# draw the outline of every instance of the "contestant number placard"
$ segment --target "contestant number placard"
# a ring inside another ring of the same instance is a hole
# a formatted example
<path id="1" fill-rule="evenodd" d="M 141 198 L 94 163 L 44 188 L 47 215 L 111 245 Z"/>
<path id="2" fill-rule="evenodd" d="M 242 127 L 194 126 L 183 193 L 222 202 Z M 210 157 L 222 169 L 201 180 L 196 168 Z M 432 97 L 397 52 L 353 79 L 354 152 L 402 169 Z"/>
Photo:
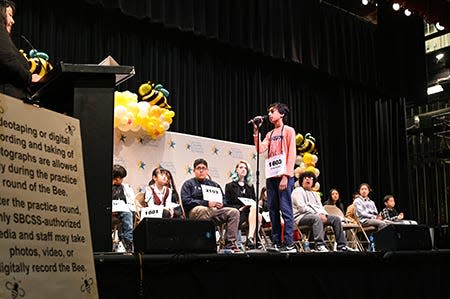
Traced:
<path id="1" fill-rule="evenodd" d="M 286 159 L 284 155 L 278 155 L 270 158 L 265 161 L 265 172 L 266 178 L 277 177 L 282 175 L 286 173 Z"/>
<path id="2" fill-rule="evenodd" d="M 223 201 L 223 197 L 221 189 L 217 187 L 205 185 L 201 185 L 202 189 L 203 197 L 204 200 L 209 201 L 219 202 L 222 203 Z"/>

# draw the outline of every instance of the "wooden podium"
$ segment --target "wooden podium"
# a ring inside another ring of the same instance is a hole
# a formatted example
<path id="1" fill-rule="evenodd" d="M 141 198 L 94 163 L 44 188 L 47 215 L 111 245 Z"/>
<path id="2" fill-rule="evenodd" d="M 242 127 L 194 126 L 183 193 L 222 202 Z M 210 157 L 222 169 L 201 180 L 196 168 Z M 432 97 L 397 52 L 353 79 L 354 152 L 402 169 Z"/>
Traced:
<path id="1" fill-rule="evenodd" d="M 112 251 L 111 234 L 111 213 L 112 183 L 114 96 L 115 86 L 134 75 L 134 66 L 114 66 L 83 64 L 69 64 L 61 62 L 38 83 L 33 99 L 38 100 L 41 107 L 71 116 L 79 119 L 82 141 L 83 159 L 92 243 L 94 252 L 108 252 Z"/>

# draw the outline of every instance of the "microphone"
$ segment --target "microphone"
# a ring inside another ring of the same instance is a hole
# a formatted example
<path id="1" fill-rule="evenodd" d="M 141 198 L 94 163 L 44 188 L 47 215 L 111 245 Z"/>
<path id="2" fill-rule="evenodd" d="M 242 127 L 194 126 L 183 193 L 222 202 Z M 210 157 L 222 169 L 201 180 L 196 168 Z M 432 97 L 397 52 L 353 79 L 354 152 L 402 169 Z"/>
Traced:
<path id="1" fill-rule="evenodd" d="M 264 116 L 256 116 L 252 119 L 248 121 L 248 124 L 257 123 L 255 124 L 262 123 L 263 120 L 267 120 L 268 116 L 266 115 L 262 115 Z"/>
<path id="2" fill-rule="evenodd" d="M 21 35 L 21 38 L 30 46 L 31 50 L 35 50 L 34 46 L 33 46 L 29 40 L 23 35 Z"/>

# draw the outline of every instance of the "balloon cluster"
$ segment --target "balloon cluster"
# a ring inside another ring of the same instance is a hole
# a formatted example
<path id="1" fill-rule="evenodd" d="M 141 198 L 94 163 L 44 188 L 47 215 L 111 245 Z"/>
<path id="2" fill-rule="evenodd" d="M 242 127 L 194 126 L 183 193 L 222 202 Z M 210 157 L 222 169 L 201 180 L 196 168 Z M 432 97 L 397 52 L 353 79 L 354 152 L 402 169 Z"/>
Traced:
<path id="1" fill-rule="evenodd" d="M 148 134 L 151 139 L 157 139 L 163 136 L 170 126 L 175 113 L 167 103 L 167 97 L 169 94 L 167 90 L 163 93 L 159 90 L 157 96 L 161 93 L 164 95 L 149 101 L 145 101 L 145 96 L 150 94 L 153 90 L 156 90 L 154 84 L 148 83 L 143 83 L 138 91 L 140 95 L 127 91 L 121 92 L 115 91 L 114 116 L 114 127 L 119 129 L 120 131 L 125 132 L 130 130 L 134 132 L 142 130 Z M 149 91 L 147 87 L 141 87 L 148 84 L 152 87 Z M 162 84 L 158 84 L 160 88 L 162 88 Z"/>
<path id="2" fill-rule="evenodd" d="M 298 179 L 302 173 L 307 172 L 311 172 L 315 174 L 316 178 L 318 178 L 320 174 L 320 170 L 315 167 L 318 161 L 317 151 L 315 138 L 309 133 L 304 136 L 299 133 L 296 136 L 296 144 L 298 153 L 296 161 L 297 166 L 295 170 L 295 175 Z M 320 185 L 317 181 L 312 189 L 315 191 L 320 191 Z"/>
<path id="3" fill-rule="evenodd" d="M 19 51 L 24 55 L 24 56 L 27 60 L 29 64 L 29 71 L 33 74 L 38 74 L 39 76 L 43 76 L 47 73 L 53 68 L 49 61 L 49 57 L 47 53 L 37 51 L 36 49 L 31 49 L 28 55 L 22 50 Z"/>

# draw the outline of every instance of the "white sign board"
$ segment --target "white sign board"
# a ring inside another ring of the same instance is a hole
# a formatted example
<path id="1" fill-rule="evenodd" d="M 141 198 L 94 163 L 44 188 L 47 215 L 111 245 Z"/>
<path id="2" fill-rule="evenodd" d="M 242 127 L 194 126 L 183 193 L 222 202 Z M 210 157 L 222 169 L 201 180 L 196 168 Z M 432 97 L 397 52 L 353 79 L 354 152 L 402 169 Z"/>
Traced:
<path id="1" fill-rule="evenodd" d="M 90 232 L 84 176 L 79 120 L 27 104 L 19 100 L 0 94 L 0 257 L 0 299 L 13 298 L 62 298 L 66 299 L 85 298 L 98 298 L 97 286 Z"/>
<path id="2" fill-rule="evenodd" d="M 141 211 L 141 220 L 145 218 L 162 218 L 163 216 L 163 212 L 164 208 L 162 206 L 152 205 L 153 206 L 142 208 Z"/>
<path id="3" fill-rule="evenodd" d="M 251 206 L 255 205 L 256 202 L 253 199 L 244 197 L 238 197 L 239 200 L 246 206 Z"/>
<path id="4" fill-rule="evenodd" d="M 201 188 L 202 186 L 203 199 L 207 201 L 217 202 L 222 203 L 223 201 L 223 195 L 221 190 L 217 187 L 207 185 L 203 185 L 202 183 Z"/>

